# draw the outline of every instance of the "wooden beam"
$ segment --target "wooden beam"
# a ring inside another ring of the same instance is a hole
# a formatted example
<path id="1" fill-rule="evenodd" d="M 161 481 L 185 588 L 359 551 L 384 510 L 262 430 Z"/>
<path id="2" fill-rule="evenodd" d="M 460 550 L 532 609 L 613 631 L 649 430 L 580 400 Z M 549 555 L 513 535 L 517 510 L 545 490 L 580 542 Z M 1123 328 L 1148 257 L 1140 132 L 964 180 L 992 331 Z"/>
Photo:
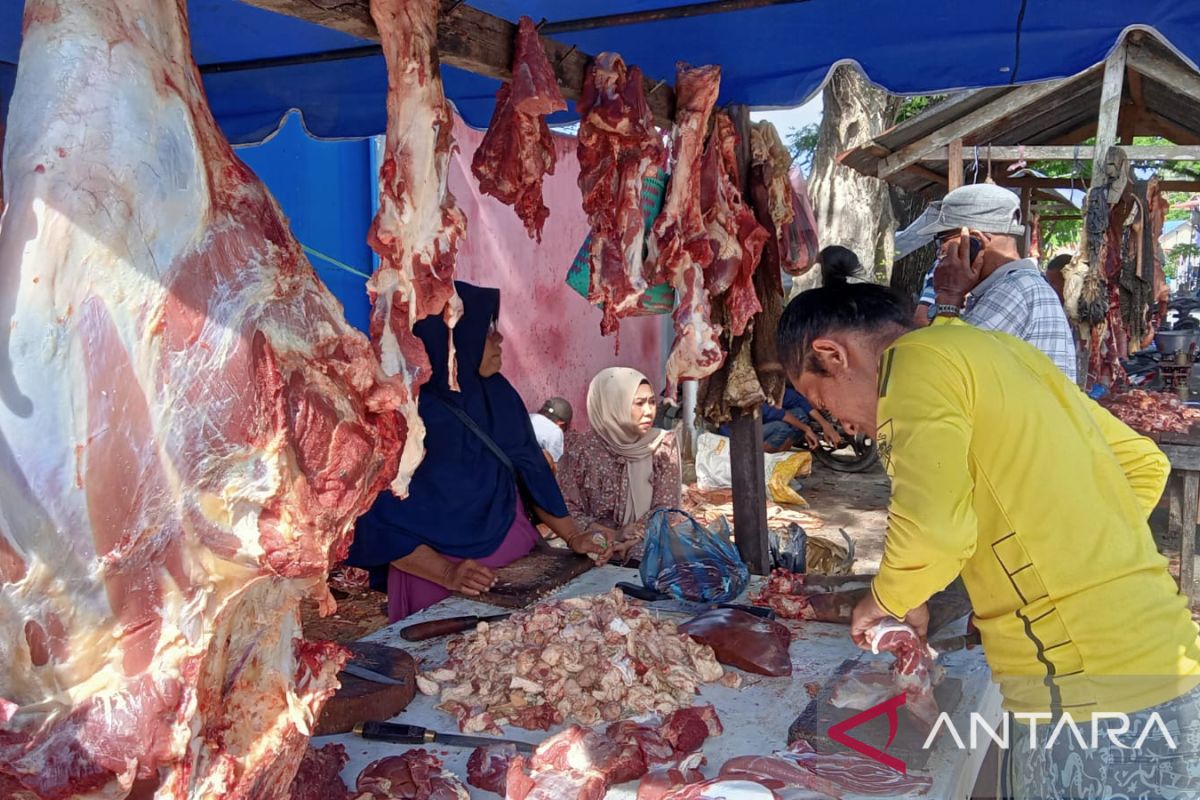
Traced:
<path id="1" fill-rule="evenodd" d="M 913 175 L 919 176 L 939 185 L 949 188 L 947 177 L 940 174 L 919 164 L 914 164 L 903 170 Z"/>
<path id="2" fill-rule="evenodd" d="M 1093 154 L 1092 186 L 1099 186 L 1105 179 L 1104 165 L 1109 149 L 1117 144 L 1118 124 L 1127 63 L 1127 45 L 1123 40 L 1105 60 L 1100 106 L 1098 113 L 1098 128 Z"/>
<path id="3" fill-rule="evenodd" d="M 771 566 L 767 520 L 767 491 L 763 450 L 763 426 L 760 408 L 747 413 L 734 411 L 730 427 L 730 451 L 735 543 L 740 554 L 752 574 L 763 575 L 769 574 Z"/>
<path id="4" fill-rule="evenodd" d="M 991 146 L 990 151 L 992 162 L 1072 160 L 1078 155 L 1085 155 L 1092 146 L 1048 145 L 1019 146 Z M 1200 161 L 1200 146 L 1162 145 L 1119 145 L 1120 149 L 1124 151 L 1131 162 L 1156 161 Z M 937 149 L 922 157 L 921 162 L 941 162 L 952 160 L 950 147 Z"/>
<path id="5" fill-rule="evenodd" d="M 1141 114 L 1138 120 L 1138 131 L 1148 135 L 1156 135 L 1167 139 L 1178 145 L 1200 145 L 1200 135 L 1173 122 L 1152 111 L 1148 110 Z"/>
<path id="6" fill-rule="evenodd" d="M 1090 78 L 1098 68 L 1094 68 L 1062 81 L 1052 81 L 1030 84 L 1014 88 L 984 106 L 949 123 L 942 128 L 906 146 L 879 163 L 878 176 L 883 179 L 922 160 L 927 153 L 945 147 L 955 139 L 967 138 L 975 131 L 1019 113 L 1027 106 L 1037 102 L 1073 83 Z"/>
<path id="7" fill-rule="evenodd" d="M 438 29 L 438 50 L 441 63 L 500 80 L 510 80 L 517 25 L 455 0 L 442 0 Z M 379 42 L 379 34 L 370 15 L 369 0 L 241 0 L 246 4 L 303 20 L 374 42 Z M 560 88 L 567 99 L 578 100 L 581 94 L 585 73 L 593 57 L 573 47 L 543 36 L 542 42 Z M 644 88 L 650 108 L 661 126 L 670 127 L 674 116 L 674 92 L 670 86 L 646 78 Z"/>
<path id="8" fill-rule="evenodd" d="M 753 574 L 766 575 L 771 571 L 767 500 L 767 486 L 763 453 L 763 426 L 761 409 L 756 407 L 749 412 L 734 411 L 730 429 L 730 451 L 734 522 L 734 539 L 739 552 Z M 739 138 L 736 154 L 743 196 L 749 197 L 751 123 L 748 106 L 740 105 L 728 109 Z"/>
<path id="9" fill-rule="evenodd" d="M 1146 111 L 1142 74 L 1136 69 L 1132 68 L 1127 61 L 1126 76 L 1129 88 L 1129 97 L 1134 107 L 1140 112 Z"/>
<path id="10" fill-rule="evenodd" d="M 1170 58 L 1142 44 L 1127 44 L 1127 66 L 1165 85 L 1172 91 L 1183 95 L 1193 103 L 1200 104 L 1200 75 L 1182 64 L 1174 58 Z"/>
<path id="11" fill-rule="evenodd" d="M 808 2 L 812 0 L 712 0 L 708 2 L 695 3 L 641 11 L 589 17 L 548 23 L 542 26 L 542 30 L 548 35 L 566 32 L 571 32 L 649 23 L 682 18 L 749 10 L 771 6 Z"/>
<path id="12" fill-rule="evenodd" d="M 1021 202 L 1020 206 L 1021 210 L 1021 220 L 1025 227 L 1022 257 L 1029 257 L 1032 239 L 1032 226 L 1030 223 L 1030 208 L 1033 192 L 1032 188 L 1026 187 L 1021 190 Z"/>
<path id="13" fill-rule="evenodd" d="M 947 148 L 948 152 L 948 175 L 947 188 L 951 191 L 963 185 L 963 171 L 964 167 L 963 150 L 963 143 L 961 138 L 952 141 Z"/>
<path id="14" fill-rule="evenodd" d="M 1084 190 L 1088 187 L 1085 182 L 1077 178 L 1073 186 L 1069 177 L 1040 178 L 1032 177 L 1011 178 L 1004 176 L 995 176 L 994 180 L 999 185 L 1011 188 L 1021 188 L 1026 187 L 1048 189 L 1069 189 Z M 1193 192 L 1200 191 L 1200 180 L 1160 180 L 1159 185 L 1161 191 L 1184 191 Z"/>
<path id="15" fill-rule="evenodd" d="M 1082 143 L 1086 139 L 1094 137 L 1096 133 L 1097 125 L 1096 120 L 1091 120 L 1081 126 L 1046 143 L 1052 145 L 1074 145 Z M 1086 146 L 1081 146 L 1081 150 L 1085 150 L 1090 149 L 1090 145 Z"/>

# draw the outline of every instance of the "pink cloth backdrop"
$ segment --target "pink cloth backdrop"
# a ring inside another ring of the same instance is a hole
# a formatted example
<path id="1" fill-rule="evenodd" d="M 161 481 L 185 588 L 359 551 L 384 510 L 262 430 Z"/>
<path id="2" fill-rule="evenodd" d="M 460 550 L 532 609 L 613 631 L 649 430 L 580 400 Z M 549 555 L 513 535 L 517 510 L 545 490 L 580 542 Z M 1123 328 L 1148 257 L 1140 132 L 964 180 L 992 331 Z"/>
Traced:
<path id="1" fill-rule="evenodd" d="M 573 405 L 577 430 L 586 424 L 586 393 L 589 380 L 601 369 L 617 365 L 637 368 L 650 378 L 657 393 L 663 389 L 665 334 L 670 316 L 653 316 L 623 320 L 620 335 L 620 356 L 614 355 L 615 338 L 600 336 L 600 312 L 564 283 L 567 271 L 589 230 L 576 181 L 579 170 L 575 137 L 553 136 L 558 157 L 554 175 L 546 177 L 543 200 L 550 211 L 540 245 L 528 236 L 514 209 L 478 192 L 478 184 L 470 170 L 471 159 L 484 134 L 457 120 L 454 133 L 459 149 L 452 162 L 449 186 L 468 219 L 468 233 L 456 263 L 459 280 L 501 289 L 500 329 L 505 338 L 503 373 L 518 390 L 531 410 L 536 410 L 548 396 L 563 396 Z"/>

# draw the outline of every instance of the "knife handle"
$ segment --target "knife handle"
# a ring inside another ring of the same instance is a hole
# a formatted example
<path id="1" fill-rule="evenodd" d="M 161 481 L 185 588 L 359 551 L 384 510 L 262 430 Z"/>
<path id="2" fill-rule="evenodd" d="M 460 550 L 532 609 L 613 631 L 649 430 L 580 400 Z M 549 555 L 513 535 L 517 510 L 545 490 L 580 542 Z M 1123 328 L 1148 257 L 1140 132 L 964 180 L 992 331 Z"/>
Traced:
<path id="1" fill-rule="evenodd" d="M 614 585 L 621 590 L 625 595 L 648 602 L 655 602 L 671 598 L 664 593 L 628 582 L 619 582 Z"/>
<path id="2" fill-rule="evenodd" d="M 478 625 L 481 620 L 479 616 L 471 615 L 430 621 L 413 624 L 401 629 L 399 633 L 402 638 L 407 641 L 417 642 L 471 630 Z"/>
<path id="3" fill-rule="evenodd" d="M 413 725 L 375 721 L 364 721 L 355 726 L 354 731 L 364 739 L 382 741 L 403 744 L 422 744 L 434 741 L 433 733 L 422 727 Z"/>

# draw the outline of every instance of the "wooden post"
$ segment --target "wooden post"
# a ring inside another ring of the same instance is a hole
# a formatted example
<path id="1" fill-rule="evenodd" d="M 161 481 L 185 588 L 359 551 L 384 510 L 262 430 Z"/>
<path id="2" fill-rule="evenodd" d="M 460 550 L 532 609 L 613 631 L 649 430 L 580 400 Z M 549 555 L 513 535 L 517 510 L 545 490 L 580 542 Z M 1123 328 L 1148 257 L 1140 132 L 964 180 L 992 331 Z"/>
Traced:
<path id="1" fill-rule="evenodd" d="M 767 520 L 767 492 L 763 448 L 763 427 L 760 407 L 746 413 L 735 412 L 730 427 L 730 450 L 735 542 L 741 556 L 753 574 L 764 575 L 770 572 L 771 564 Z M 729 110 L 739 137 L 737 153 L 743 198 L 749 198 L 748 188 L 750 167 L 750 123 L 748 106 L 733 106 Z"/>
<path id="2" fill-rule="evenodd" d="M 1021 219 L 1025 228 L 1022 256 L 1028 258 L 1030 253 L 1032 238 L 1032 228 L 1030 211 L 1032 196 L 1032 189 L 1027 187 L 1021 190 L 1021 203 L 1020 207 Z"/>
<path id="3" fill-rule="evenodd" d="M 963 185 L 964 176 L 963 143 L 961 137 L 949 142 L 948 151 L 948 171 L 947 190 L 951 191 Z"/>
<path id="4" fill-rule="evenodd" d="M 1092 187 L 1103 184 L 1105 172 L 1104 167 L 1109 149 L 1117 144 L 1118 129 L 1122 97 L 1126 73 L 1127 45 L 1123 40 L 1109 56 L 1105 63 L 1100 106 L 1098 112 L 1096 143 L 1094 150 Z"/>
<path id="5" fill-rule="evenodd" d="M 1179 580 L 1180 590 L 1188 600 L 1190 605 L 1195 596 L 1195 566 L 1194 559 L 1196 539 L 1197 507 L 1200 502 L 1200 472 L 1188 470 L 1183 473 L 1182 523 L 1181 527 Z"/>

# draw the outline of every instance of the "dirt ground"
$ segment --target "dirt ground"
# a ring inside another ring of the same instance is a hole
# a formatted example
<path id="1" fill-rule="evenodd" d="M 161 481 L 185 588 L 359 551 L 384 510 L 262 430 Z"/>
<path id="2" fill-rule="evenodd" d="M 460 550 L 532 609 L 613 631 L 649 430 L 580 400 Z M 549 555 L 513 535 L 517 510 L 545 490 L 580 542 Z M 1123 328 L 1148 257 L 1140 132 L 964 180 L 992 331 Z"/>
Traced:
<path id="1" fill-rule="evenodd" d="M 880 467 L 858 474 L 837 473 L 816 464 L 811 475 L 803 479 L 801 493 L 811 506 L 803 511 L 774 509 L 781 521 L 798 521 L 812 535 L 840 541 L 839 529 L 844 530 L 855 543 L 854 573 L 869 573 L 877 571 L 882 554 L 889 486 L 888 479 Z M 331 588 L 338 603 L 338 610 L 333 616 L 322 619 L 317 613 L 315 603 L 306 603 L 302 608 L 302 621 L 306 637 L 343 642 L 357 639 L 387 625 L 385 595 L 366 589 L 362 576 L 339 572 L 331 581 Z M 1169 560 L 1171 574 L 1178 575 L 1179 538 L 1168 536 L 1165 500 L 1151 518 L 1151 526 L 1160 550 Z M 1200 603 L 1193 605 L 1193 615 L 1200 619 Z M 723 504 L 713 510 L 728 514 L 728 508 Z"/>

